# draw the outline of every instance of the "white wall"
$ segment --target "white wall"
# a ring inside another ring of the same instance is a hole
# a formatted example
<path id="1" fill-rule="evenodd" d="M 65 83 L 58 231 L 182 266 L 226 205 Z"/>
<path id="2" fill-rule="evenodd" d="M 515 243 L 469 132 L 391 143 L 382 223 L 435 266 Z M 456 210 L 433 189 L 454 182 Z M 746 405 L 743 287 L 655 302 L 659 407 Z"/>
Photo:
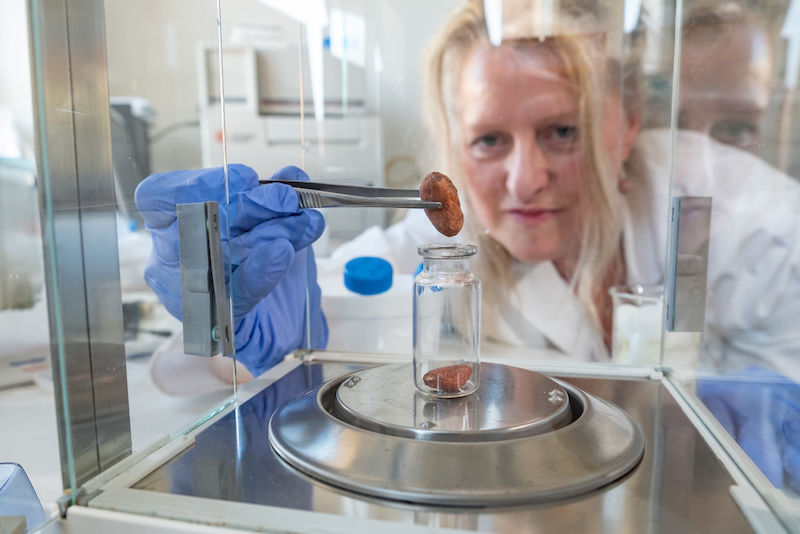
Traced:
<path id="1" fill-rule="evenodd" d="M 15 124 L 25 146 L 25 155 L 32 159 L 33 114 L 28 45 L 27 17 L 26 2 L 22 0 L 0 0 L 0 50 L 0 107 L 5 107 L 11 110 Z"/>
<path id="2" fill-rule="evenodd" d="M 143 96 L 150 99 L 158 115 L 153 132 L 174 124 L 197 120 L 198 98 L 197 52 L 200 42 L 216 43 L 216 0 L 106 0 L 106 21 L 108 48 L 110 93 L 116 96 Z M 421 115 L 422 51 L 430 36 L 442 23 L 458 0 L 328 0 L 328 8 L 336 7 L 367 17 L 367 41 L 380 43 L 383 73 L 366 72 L 369 106 L 383 117 L 384 156 L 387 161 L 400 156 L 414 159 L 423 147 Z M 222 4 L 223 37 L 227 43 L 238 25 L 268 25 L 284 27 L 287 44 L 296 44 L 300 34 L 298 23 L 255 0 L 225 0 Z M 201 166 L 200 132 L 198 127 L 185 127 L 157 141 L 152 149 L 153 171 Z M 389 176 L 398 181 L 413 177 L 410 169 L 399 164 Z M 368 46 L 368 67 L 372 69 L 375 46 Z M 296 79 L 296 71 L 286 75 Z"/>
<path id="3" fill-rule="evenodd" d="M 166 127 L 197 120 L 197 43 L 201 41 L 214 42 L 216 38 L 216 6 L 214 0 L 105 0 L 107 46 L 109 71 L 109 90 L 111 96 L 139 96 L 148 98 L 156 112 L 156 119 L 151 134 Z M 201 162 L 199 126 L 185 126 L 164 137 L 150 148 L 153 171 L 199 167 Z"/>

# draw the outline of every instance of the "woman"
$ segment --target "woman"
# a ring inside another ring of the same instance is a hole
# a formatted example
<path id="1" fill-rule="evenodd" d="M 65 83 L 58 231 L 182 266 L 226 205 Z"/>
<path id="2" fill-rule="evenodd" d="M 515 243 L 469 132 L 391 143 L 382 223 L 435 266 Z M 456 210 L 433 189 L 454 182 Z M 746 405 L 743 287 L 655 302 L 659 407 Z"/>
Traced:
<path id="1" fill-rule="evenodd" d="M 581 359 L 602 355 L 610 342 L 611 314 L 608 287 L 625 281 L 625 267 L 619 244 L 622 219 L 624 162 L 630 154 L 639 124 L 638 57 L 641 39 L 637 33 L 613 36 L 599 32 L 621 13 L 614 4 L 586 3 L 562 4 L 547 29 L 536 27 L 526 2 L 515 11 L 512 3 L 504 3 L 503 45 L 491 45 L 481 2 L 470 2 L 457 12 L 431 49 L 427 72 L 428 126 L 437 145 L 438 166 L 457 181 L 465 196 L 467 229 L 462 239 L 478 242 L 480 254 L 476 268 L 485 284 L 487 310 L 484 327 L 487 337 L 518 345 L 551 346 Z M 626 61 L 602 43 L 624 38 L 630 53 Z M 528 295 L 550 302 L 546 307 L 531 305 Z"/>

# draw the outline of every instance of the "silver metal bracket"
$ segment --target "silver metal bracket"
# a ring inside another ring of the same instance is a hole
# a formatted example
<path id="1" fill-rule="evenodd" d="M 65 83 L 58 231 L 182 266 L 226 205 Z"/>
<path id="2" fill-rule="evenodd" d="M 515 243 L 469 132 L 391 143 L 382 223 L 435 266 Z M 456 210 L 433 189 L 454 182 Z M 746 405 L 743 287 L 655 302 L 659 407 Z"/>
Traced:
<path id="1" fill-rule="evenodd" d="M 705 312 L 708 258 L 712 201 L 711 197 L 681 196 L 672 198 L 670 221 L 670 244 L 667 264 L 666 287 L 666 330 L 674 332 L 703 332 L 705 325 Z"/>
<path id="2" fill-rule="evenodd" d="M 229 354 L 233 352 L 232 330 L 225 288 L 219 218 L 219 206 L 216 201 L 177 204 L 181 285 L 184 353 L 210 357 L 218 353 Z"/>

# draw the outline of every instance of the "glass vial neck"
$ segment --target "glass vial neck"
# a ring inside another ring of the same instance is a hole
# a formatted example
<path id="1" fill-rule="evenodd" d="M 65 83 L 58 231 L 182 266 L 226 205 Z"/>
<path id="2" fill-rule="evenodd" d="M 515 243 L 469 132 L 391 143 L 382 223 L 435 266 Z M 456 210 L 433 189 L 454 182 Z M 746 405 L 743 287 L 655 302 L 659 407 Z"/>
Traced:
<path id="1" fill-rule="evenodd" d="M 423 258 L 423 271 L 434 272 L 459 273 L 470 273 L 469 258 Z"/>
<path id="2" fill-rule="evenodd" d="M 469 258 L 473 256 L 477 251 L 477 247 L 473 245 L 463 244 L 429 244 L 418 246 L 418 254 L 423 257 L 423 271 L 465 273 L 470 272 L 469 263 Z"/>

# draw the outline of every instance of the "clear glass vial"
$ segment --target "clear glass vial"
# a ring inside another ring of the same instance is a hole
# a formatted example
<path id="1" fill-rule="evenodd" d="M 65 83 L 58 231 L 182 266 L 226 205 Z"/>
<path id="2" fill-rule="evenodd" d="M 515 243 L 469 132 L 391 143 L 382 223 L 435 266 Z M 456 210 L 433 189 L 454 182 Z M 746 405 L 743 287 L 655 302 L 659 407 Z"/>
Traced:
<path id="1" fill-rule="evenodd" d="M 477 246 L 460 244 L 433 244 L 418 246 L 418 252 L 423 258 L 423 268 L 414 281 L 413 330 L 413 352 L 415 385 L 421 392 L 438 397 L 458 397 L 470 394 L 476 391 L 480 382 L 480 333 L 481 283 L 477 276 L 470 271 L 469 258 L 477 252 Z"/>

